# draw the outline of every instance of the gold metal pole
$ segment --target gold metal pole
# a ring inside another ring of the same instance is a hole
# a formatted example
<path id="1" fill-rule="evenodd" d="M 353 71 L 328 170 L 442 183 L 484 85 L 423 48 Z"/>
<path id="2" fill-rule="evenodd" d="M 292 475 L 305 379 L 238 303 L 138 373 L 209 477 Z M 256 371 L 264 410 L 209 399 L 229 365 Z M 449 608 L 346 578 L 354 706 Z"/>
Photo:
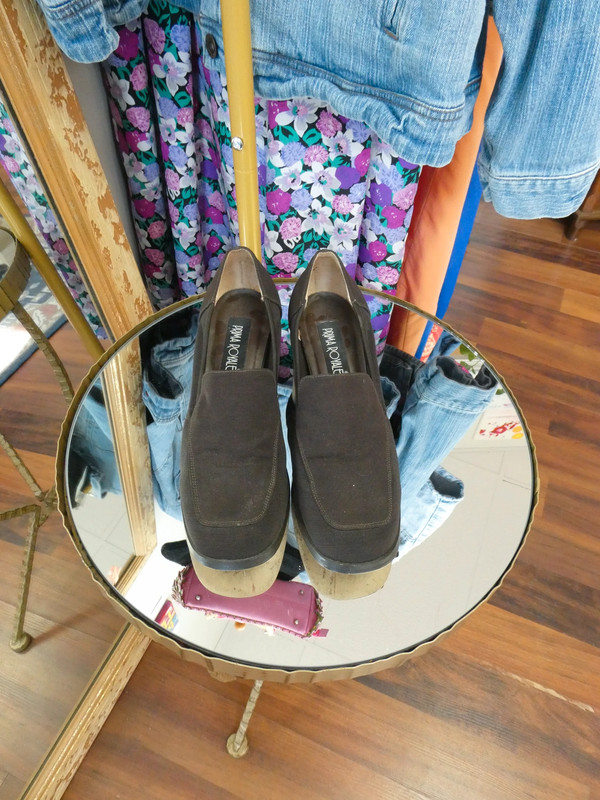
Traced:
<path id="1" fill-rule="evenodd" d="M 23 246 L 45 282 L 57 300 L 72 326 L 76 331 L 88 351 L 95 360 L 101 356 L 104 351 L 81 311 L 27 222 L 24 216 L 4 184 L 0 180 L 0 214 L 4 219 L 16 238 Z"/>
<path id="2" fill-rule="evenodd" d="M 240 244 L 251 249 L 260 262 L 261 256 L 260 216 L 259 212 L 255 114 L 249 0 L 221 0 L 221 10 L 233 156 L 237 207 L 239 224 Z"/>

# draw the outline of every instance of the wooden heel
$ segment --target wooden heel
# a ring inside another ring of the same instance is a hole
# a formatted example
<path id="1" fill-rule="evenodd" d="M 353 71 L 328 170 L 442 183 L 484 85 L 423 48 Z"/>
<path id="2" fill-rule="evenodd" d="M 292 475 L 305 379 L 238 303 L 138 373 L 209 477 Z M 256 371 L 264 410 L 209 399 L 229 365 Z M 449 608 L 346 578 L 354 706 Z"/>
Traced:
<path id="1" fill-rule="evenodd" d="M 377 592 L 385 584 L 391 569 L 391 563 L 372 572 L 350 574 L 334 572 L 325 568 L 316 561 L 306 545 L 295 520 L 295 532 L 302 561 L 314 588 L 322 596 L 338 600 L 348 600 L 361 598 Z"/>
<path id="2" fill-rule="evenodd" d="M 190 547 L 193 568 L 199 580 L 206 588 L 215 593 L 227 597 L 245 598 L 255 596 L 266 592 L 274 582 L 280 570 L 286 543 L 285 534 L 277 551 L 268 561 L 263 564 L 253 568 L 235 571 L 218 570 L 207 567 L 196 558 L 194 552 Z"/>

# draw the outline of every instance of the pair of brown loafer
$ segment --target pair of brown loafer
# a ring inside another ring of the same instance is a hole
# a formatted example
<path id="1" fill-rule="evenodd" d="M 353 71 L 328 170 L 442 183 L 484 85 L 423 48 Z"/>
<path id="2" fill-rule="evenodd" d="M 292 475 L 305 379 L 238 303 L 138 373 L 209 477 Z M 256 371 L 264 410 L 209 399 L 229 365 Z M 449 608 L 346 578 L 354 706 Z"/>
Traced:
<path id="1" fill-rule="evenodd" d="M 319 250 L 293 289 L 289 313 L 295 381 L 287 412 L 288 436 L 293 468 L 291 502 L 295 530 L 304 565 L 315 588 L 324 595 L 344 599 L 368 595 L 383 586 L 398 548 L 400 521 L 400 487 L 395 447 L 383 400 L 368 307 L 360 291 L 333 251 Z M 183 517 L 194 568 L 201 582 L 215 592 L 228 596 L 248 597 L 266 592 L 277 576 L 285 547 L 290 501 L 285 451 L 277 395 L 281 306 L 274 281 L 247 248 L 237 248 L 229 252 L 204 297 L 200 314 L 189 410 L 183 431 L 180 493 Z"/>

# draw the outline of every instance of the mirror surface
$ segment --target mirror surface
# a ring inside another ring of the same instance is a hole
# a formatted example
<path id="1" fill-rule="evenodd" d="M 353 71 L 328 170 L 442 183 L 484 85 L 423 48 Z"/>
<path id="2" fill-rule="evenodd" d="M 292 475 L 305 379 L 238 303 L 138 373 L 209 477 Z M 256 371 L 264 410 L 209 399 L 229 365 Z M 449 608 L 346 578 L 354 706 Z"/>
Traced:
<path id="1" fill-rule="evenodd" d="M 321 597 L 322 615 L 316 634 L 303 638 L 270 625 L 237 622 L 182 605 L 176 591 L 187 552 L 179 500 L 179 455 L 182 423 L 188 406 L 198 312 L 202 301 L 196 299 L 153 321 L 123 344 L 100 371 L 79 404 L 68 439 L 65 480 L 75 530 L 89 559 L 126 608 L 165 635 L 191 648 L 236 662 L 289 670 L 330 668 L 382 659 L 412 649 L 449 628 L 486 598 L 510 567 L 529 527 L 534 495 L 534 464 L 526 427 L 512 396 L 497 374 L 471 346 L 441 324 L 433 324 L 396 300 L 401 312 L 426 328 L 425 355 L 414 356 L 387 347 L 379 354 L 382 385 L 392 427 L 397 438 L 402 498 L 401 547 L 384 588 L 370 596 L 348 602 Z M 156 547 L 149 553 L 136 553 L 116 461 L 102 381 L 111 361 L 140 348 L 156 507 Z M 299 590 L 308 579 L 298 559 L 291 525 L 281 581 L 294 581 Z M 279 403 L 283 409 L 289 392 L 289 370 L 284 343 Z M 365 291 L 374 318 L 391 304 Z"/>

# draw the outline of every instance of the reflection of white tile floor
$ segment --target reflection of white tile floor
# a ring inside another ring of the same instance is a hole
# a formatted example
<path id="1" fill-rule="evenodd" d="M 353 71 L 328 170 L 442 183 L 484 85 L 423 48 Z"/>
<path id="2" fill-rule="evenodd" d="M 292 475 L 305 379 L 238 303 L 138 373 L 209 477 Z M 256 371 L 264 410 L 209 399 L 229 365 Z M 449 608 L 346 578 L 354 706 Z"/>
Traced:
<path id="1" fill-rule="evenodd" d="M 83 495 L 80 503 L 73 511 L 73 519 L 86 550 L 100 572 L 108 576 L 111 569 L 118 570 L 128 561 L 132 553 L 132 542 L 129 524 L 123 496 L 119 494 L 107 493 L 102 499 L 89 495 Z"/>
<path id="2" fill-rule="evenodd" d="M 477 527 L 480 535 L 470 545 L 470 553 L 463 547 L 459 556 L 466 563 L 467 558 L 473 562 L 469 572 L 467 602 L 471 606 L 498 578 L 499 566 L 508 564 L 522 535 L 531 505 L 531 473 L 528 457 L 524 458 L 523 448 L 508 447 L 500 449 L 494 448 L 494 460 L 500 451 L 502 455 L 495 475 L 490 469 L 491 461 L 482 461 L 482 450 L 455 450 L 445 461 L 446 468 L 454 474 L 459 475 L 465 484 L 465 502 L 458 505 L 456 509 L 442 530 L 450 532 L 456 531 L 462 526 Z"/>
<path id="3" fill-rule="evenodd" d="M 250 656 L 247 660 L 268 665 L 280 663 L 297 664 L 306 646 L 307 640 L 282 632 L 267 633 L 258 626 L 248 624 L 241 630 L 236 629 L 230 622 L 217 643 L 218 652 L 226 657 L 235 658 L 242 652 Z"/>
<path id="4" fill-rule="evenodd" d="M 163 513 L 155 503 L 155 515 L 157 530 L 157 547 L 148 557 L 144 565 L 126 594 L 127 599 L 143 613 L 153 619 L 160 609 L 165 599 L 169 598 L 172 585 L 180 569 L 179 565 L 165 559 L 160 552 L 161 545 L 166 541 L 181 539 L 184 535 L 183 530 L 179 530 L 180 523 Z"/>
<path id="5" fill-rule="evenodd" d="M 165 559 L 159 549 L 165 542 L 182 540 L 185 536 L 183 524 L 163 512 L 156 504 L 155 513 L 157 529 L 157 547 L 149 557 L 125 596 L 129 602 L 150 619 L 154 620 L 165 601 L 171 599 L 172 585 L 182 567 Z M 183 608 L 172 600 L 177 618 L 177 625 L 173 632 L 183 639 L 190 641 L 201 641 L 204 648 L 213 649 L 226 628 L 230 623 L 225 620 L 211 618 L 200 612 Z"/>
<path id="6" fill-rule="evenodd" d="M 102 498 L 97 498 L 90 494 L 82 495 L 81 503 L 72 511 L 79 532 L 91 532 L 97 537 L 106 541 L 116 530 L 120 537 L 119 541 L 113 541 L 115 545 L 125 549 L 131 549 L 131 538 L 128 527 L 122 526 L 122 522 L 127 519 L 124 500 L 121 494 L 108 493 Z"/>
<path id="7" fill-rule="evenodd" d="M 210 617 L 201 612 L 184 608 L 172 601 L 177 618 L 177 624 L 173 632 L 182 640 L 192 643 L 202 642 L 202 648 L 212 651 L 218 650 L 217 644 L 224 633 L 233 624 L 229 621 Z M 164 596 L 155 612 L 160 609 L 162 602 L 170 597 L 170 586 L 168 591 Z M 150 618 L 155 618 L 156 614 Z"/>

